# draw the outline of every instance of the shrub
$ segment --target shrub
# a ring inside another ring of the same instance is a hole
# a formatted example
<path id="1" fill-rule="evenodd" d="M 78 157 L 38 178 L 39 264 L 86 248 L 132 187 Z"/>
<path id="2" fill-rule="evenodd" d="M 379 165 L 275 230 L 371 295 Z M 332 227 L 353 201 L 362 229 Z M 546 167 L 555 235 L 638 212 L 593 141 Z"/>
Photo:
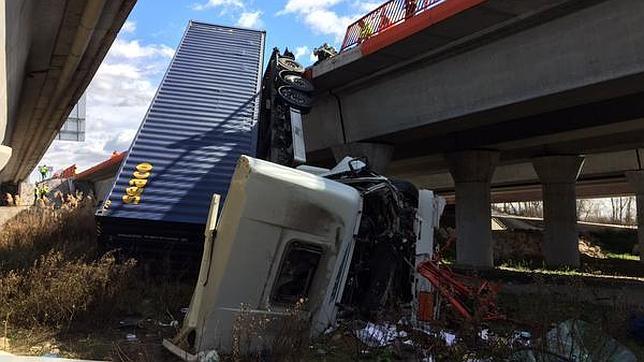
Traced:
<path id="1" fill-rule="evenodd" d="M 67 259 L 74 259 L 80 257 L 96 257 L 96 226 L 93 213 L 94 206 L 93 199 L 85 198 L 80 194 L 75 196 L 69 195 L 65 198 L 58 196 L 61 200 L 60 206 L 56 207 L 54 202 L 42 200 L 35 206 L 25 210 L 6 222 L 0 230 L 0 272 L 28 268 L 43 255 L 53 251 L 61 251 Z"/>
<path id="2" fill-rule="evenodd" d="M 91 317 L 86 319 L 99 321 L 108 315 L 117 303 L 117 299 L 128 283 L 130 272 L 135 264 L 133 260 L 117 262 L 112 251 L 100 256 L 97 251 L 96 234 L 93 212 L 94 208 L 92 200 L 81 195 L 64 197 L 57 195 L 58 203 L 45 201 L 19 214 L 5 224 L 0 233 L 0 317 L 11 324 L 26 327 L 40 325 L 56 327 L 67 326 L 83 317 Z"/>

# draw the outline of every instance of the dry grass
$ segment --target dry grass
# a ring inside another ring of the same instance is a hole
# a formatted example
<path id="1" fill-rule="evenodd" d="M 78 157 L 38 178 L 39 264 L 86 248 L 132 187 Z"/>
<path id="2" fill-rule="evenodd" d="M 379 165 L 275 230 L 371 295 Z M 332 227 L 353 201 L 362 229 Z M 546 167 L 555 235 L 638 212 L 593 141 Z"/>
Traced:
<path id="1" fill-rule="evenodd" d="M 134 261 L 117 262 L 111 252 L 100 256 L 97 250 L 92 200 L 81 195 L 64 197 L 57 195 L 54 202 L 42 201 L 36 206 L 22 212 L 5 224 L 0 232 L 0 316 L 9 326 L 32 327 L 68 327 L 89 314 L 102 320 L 116 304 L 116 299 L 126 282 L 129 271 L 134 267 Z"/>

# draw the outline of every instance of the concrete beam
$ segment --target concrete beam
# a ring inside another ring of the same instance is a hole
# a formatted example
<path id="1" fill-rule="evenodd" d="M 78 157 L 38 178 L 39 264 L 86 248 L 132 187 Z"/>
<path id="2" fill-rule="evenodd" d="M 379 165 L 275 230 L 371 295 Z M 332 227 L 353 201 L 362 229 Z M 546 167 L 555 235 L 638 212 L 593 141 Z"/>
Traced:
<path id="1" fill-rule="evenodd" d="M 637 171 L 631 171 L 626 173 L 626 176 L 630 184 L 635 191 L 636 195 L 637 214 L 638 234 L 639 244 L 640 262 L 644 265 L 644 170 L 639 170 Z"/>
<path id="2" fill-rule="evenodd" d="M 413 137 L 415 128 L 439 129 L 446 134 L 607 99 L 644 91 L 642 80 L 644 72 L 644 54 L 638 50 L 644 48 L 644 32 L 632 31 L 644 22 L 644 3 L 625 0 L 603 1 L 539 25 L 506 34 L 506 36 L 480 42 L 480 46 L 469 48 L 461 53 L 447 52 L 432 55 L 402 68 L 386 69 L 376 76 L 366 77 L 350 85 L 333 89 L 333 96 L 339 98 L 342 105 L 340 110 L 335 102 L 321 100 L 306 117 L 307 131 L 314 139 L 310 151 L 331 147 L 337 135 L 328 133 L 322 114 L 339 114 L 343 120 L 346 142 L 372 141 L 397 132 L 409 131 L 409 138 Z M 512 110 L 489 116 L 484 113 L 510 106 Z M 538 121 L 529 126 L 539 127 Z M 333 97 L 320 94 L 319 98 Z M 492 147 L 486 145 L 473 147 Z"/>
<path id="3" fill-rule="evenodd" d="M 490 184 L 499 156 L 498 151 L 482 150 L 471 150 L 447 154 L 446 157 L 455 186 L 456 208 L 456 223 L 457 239 L 456 244 L 457 264 L 468 267 L 483 268 L 493 267 L 493 247 L 490 223 L 491 223 Z"/>
<path id="4" fill-rule="evenodd" d="M 377 173 L 384 174 L 391 161 L 394 149 L 392 145 L 373 143 L 352 143 L 348 144 L 343 144 L 335 146 L 332 149 L 335 161 L 339 162 L 347 156 L 356 157 L 363 157 L 367 159 L 367 162 L 370 168 Z"/>
<path id="5" fill-rule="evenodd" d="M 0 101 L 0 142 L 6 125 L 3 144 L 12 148 L 12 155 L 5 167 L 0 172 L 0 182 L 17 182 L 24 179 L 35 166 L 55 137 L 70 111 L 84 92 L 134 5 L 137 0 L 122 0 L 68 1 L 64 7 L 57 2 L 29 0 L 21 1 L 0 1 L 0 5 L 6 6 L 5 43 L 1 50 L 6 59 L 0 58 L 0 98 L 5 91 L 7 96 L 4 104 Z M 4 70 L 7 74 L 6 78 L 1 78 Z"/>
<path id="6" fill-rule="evenodd" d="M 565 266 L 578 267 L 580 263 L 580 257 L 578 247 L 578 239 L 576 205 L 576 193 L 575 184 L 584 162 L 584 156 L 557 155 L 540 157 L 533 160 L 533 166 L 542 184 L 544 217 L 544 256 L 546 264 L 550 266 Z"/>

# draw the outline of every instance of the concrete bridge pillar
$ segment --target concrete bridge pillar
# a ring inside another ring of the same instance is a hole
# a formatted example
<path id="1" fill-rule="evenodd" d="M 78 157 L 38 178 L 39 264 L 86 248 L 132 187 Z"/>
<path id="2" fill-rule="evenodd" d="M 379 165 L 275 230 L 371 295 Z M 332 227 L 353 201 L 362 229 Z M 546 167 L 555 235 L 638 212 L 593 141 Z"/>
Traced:
<path id="1" fill-rule="evenodd" d="M 331 147 L 336 162 L 340 162 L 345 156 L 358 157 L 362 157 L 366 158 L 371 169 L 372 170 L 383 175 L 392 158 L 394 149 L 392 145 L 378 143 L 356 142 L 357 143 L 342 144 Z"/>
<path id="2" fill-rule="evenodd" d="M 580 257 L 578 247 L 578 239 L 576 205 L 576 195 L 575 184 L 584 162 L 584 157 L 575 155 L 554 155 L 535 158 L 533 162 L 533 166 L 542 184 L 543 196 L 544 230 L 544 256 L 546 264 L 550 266 L 565 266 L 578 267 L 580 263 Z"/>
<path id="3" fill-rule="evenodd" d="M 640 262 L 644 265 L 644 170 L 637 171 L 631 171 L 626 173 L 626 177 L 633 188 L 636 194 L 637 216 L 638 232 L 639 246 Z"/>
<path id="4" fill-rule="evenodd" d="M 457 264 L 477 268 L 490 268 L 494 266 L 493 257 L 493 248 L 491 228 L 491 208 L 490 185 L 494 171 L 499 159 L 499 152 L 490 150 L 468 150 L 445 155 L 455 184 L 456 214 L 456 225 L 457 237 L 456 246 Z"/>

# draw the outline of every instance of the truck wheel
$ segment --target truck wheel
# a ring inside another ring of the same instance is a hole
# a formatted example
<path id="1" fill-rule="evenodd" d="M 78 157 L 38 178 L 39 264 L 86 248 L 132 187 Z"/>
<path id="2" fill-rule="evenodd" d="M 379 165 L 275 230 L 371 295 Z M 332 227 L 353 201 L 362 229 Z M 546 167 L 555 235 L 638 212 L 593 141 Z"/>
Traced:
<path id="1" fill-rule="evenodd" d="M 296 61 L 289 58 L 283 57 L 279 57 L 277 61 L 279 67 L 283 68 L 285 70 L 293 72 L 302 73 L 304 72 L 304 67 L 303 67 L 297 62 Z"/>
<path id="2" fill-rule="evenodd" d="M 280 81 L 285 85 L 286 85 L 303 92 L 309 93 L 313 92 L 314 88 L 313 84 L 308 80 L 300 75 L 289 71 L 283 71 L 279 73 Z"/>
<path id="3" fill-rule="evenodd" d="M 304 111 L 310 110 L 312 104 L 312 100 L 309 95 L 294 88 L 289 86 L 282 86 L 278 88 L 278 93 L 280 96 L 286 103 L 295 108 Z"/>

